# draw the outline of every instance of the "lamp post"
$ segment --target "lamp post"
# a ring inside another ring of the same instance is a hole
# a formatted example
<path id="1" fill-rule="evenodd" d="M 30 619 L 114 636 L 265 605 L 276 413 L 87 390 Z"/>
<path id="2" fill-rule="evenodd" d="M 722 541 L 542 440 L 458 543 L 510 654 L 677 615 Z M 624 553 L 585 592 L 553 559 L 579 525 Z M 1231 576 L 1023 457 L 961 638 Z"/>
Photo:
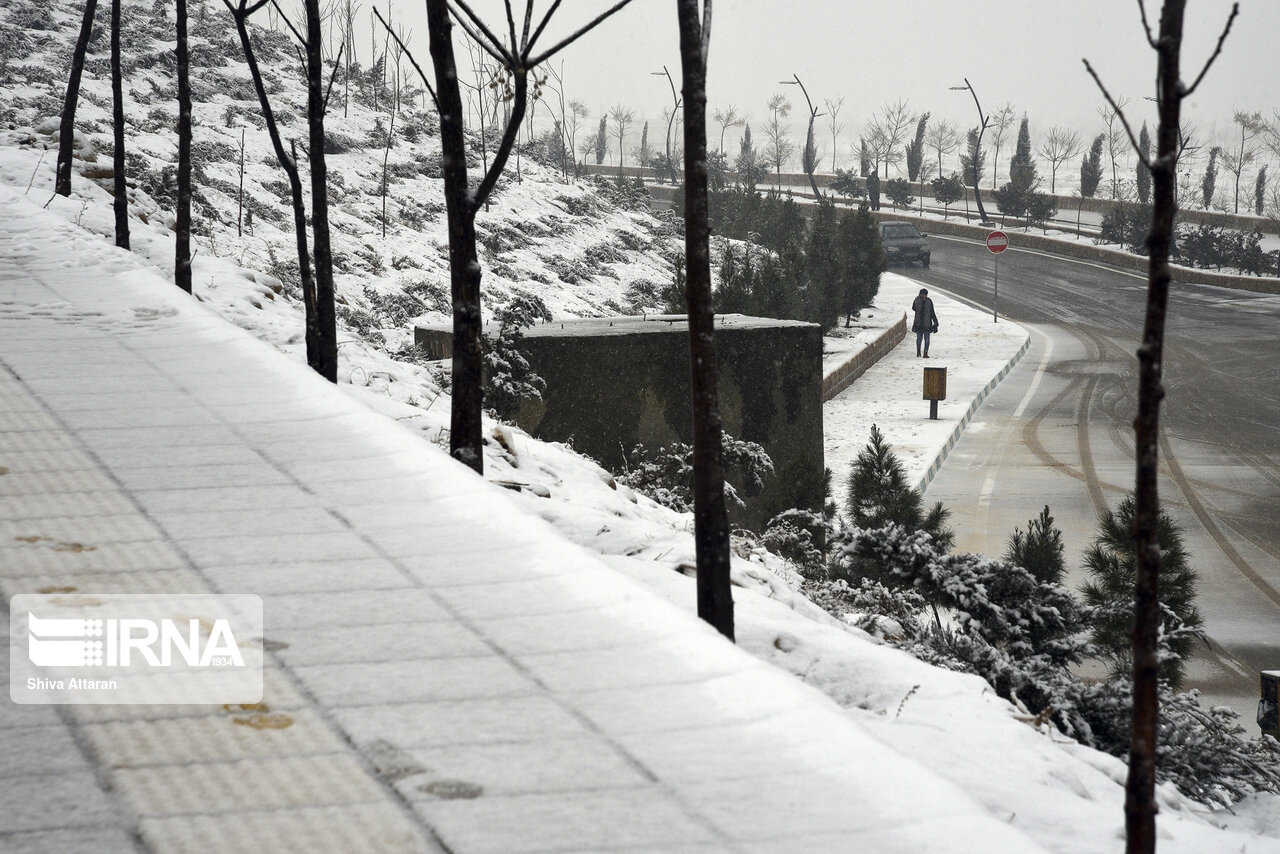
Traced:
<path id="1" fill-rule="evenodd" d="M 802 165 L 809 179 L 815 198 L 820 201 L 824 198 L 816 183 L 813 172 L 816 168 L 816 150 L 814 140 L 814 123 L 816 118 L 823 114 L 819 113 L 813 105 L 798 75 L 793 74 L 793 80 L 787 81 L 780 81 L 780 85 L 799 85 L 809 108 L 809 117 L 805 147 L 802 159 Z"/>
<path id="2" fill-rule="evenodd" d="M 975 91 L 966 77 L 964 86 L 950 86 L 951 90 L 961 91 L 968 90 L 973 97 L 980 119 L 976 143 L 971 160 L 971 171 L 974 195 L 980 218 L 984 225 L 988 220 L 981 198 L 979 186 L 978 161 L 981 148 L 981 142 L 982 136 L 988 126 L 989 121 L 982 109 Z"/>
<path id="3" fill-rule="evenodd" d="M 674 82 L 665 64 L 661 72 L 651 72 L 651 76 L 665 76 L 669 83 L 673 98 L 673 109 L 670 115 L 666 132 L 666 168 L 673 187 L 676 182 L 676 173 L 671 156 L 671 142 L 670 138 L 673 126 L 681 105 L 681 100 L 674 85 Z"/>

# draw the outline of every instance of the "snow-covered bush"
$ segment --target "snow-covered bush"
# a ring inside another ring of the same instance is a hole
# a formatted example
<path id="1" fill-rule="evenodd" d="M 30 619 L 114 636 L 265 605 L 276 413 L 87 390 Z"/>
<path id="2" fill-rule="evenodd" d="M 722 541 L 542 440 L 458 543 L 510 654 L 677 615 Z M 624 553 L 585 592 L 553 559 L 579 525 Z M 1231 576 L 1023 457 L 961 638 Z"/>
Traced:
<path id="1" fill-rule="evenodd" d="M 525 401 L 540 400 L 546 385 L 544 380 L 534 371 L 517 347 L 524 329 L 540 320 L 551 320 L 551 313 L 541 298 L 531 294 L 520 294 L 496 312 L 496 319 L 500 325 L 497 337 L 484 336 L 485 406 L 498 418 L 508 420 L 514 418 Z"/>
<path id="2" fill-rule="evenodd" d="M 908 484 L 904 467 L 890 448 L 881 431 L 873 423 L 869 442 L 851 465 L 845 509 L 851 526 L 864 530 L 881 528 L 891 524 L 910 530 L 925 531 L 941 551 L 949 550 L 954 541 L 954 533 L 944 526 L 949 513 L 939 502 L 925 512 L 921 494 Z"/>
<path id="3" fill-rule="evenodd" d="M 1125 497 L 1116 508 L 1102 514 L 1094 542 L 1084 555 L 1084 566 L 1091 579 L 1080 589 L 1085 601 L 1095 609 L 1091 639 L 1110 665 L 1113 676 L 1122 677 L 1132 672 L 1131 632 L 1136 568 L 1136 557 L 1132 533 L 1136 506 L 1132 497 Z M 1168 514 L 1162 511 L 1158 518 L 1157 539 L 1163 561 L 1160 576 L 1160 604 L 1162 611 L 1159 639 L 1161 659 L 1159 677 L 1177 689 L 1185 673 L 1185 661 L 1197 640 L 1202 638 L 1203 620 L 1195 606 L 1196 574 L 1190 563 L 1179 526 Z"/>
<path id="4" fill-rule="evenodd" d="M 630 466 L 617 480 L 657 502 L 680 512 L 690 512 L 693 508 L 693 448 L 685 443 L 674 442 L 651 452 L 642 445 L 635 446 L 630 455 Z M 745 506 L 738 494 L 739 488 L 749 496 L 760 493 L 765 478 L 773 473 L 773 461 L 759 444 L 722 434 L 722 454 L 725 473 L 725 493 L 731 504 L 740 507 Z"/>

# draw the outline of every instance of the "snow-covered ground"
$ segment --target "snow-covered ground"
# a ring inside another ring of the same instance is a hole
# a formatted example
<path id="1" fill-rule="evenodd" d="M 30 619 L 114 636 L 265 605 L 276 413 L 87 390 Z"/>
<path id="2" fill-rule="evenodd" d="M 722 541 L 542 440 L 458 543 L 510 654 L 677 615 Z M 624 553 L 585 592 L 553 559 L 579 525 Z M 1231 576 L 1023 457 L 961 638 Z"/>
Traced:
<path id="1" fill-rule="evenodd" d="M 930 292 L 939 320 L 939 331 L 931 336 L 930 360 L 915 357 L 915 335 L 909 331 L 903 342 L 851 386 L 824 405 L 825 463 L 832 470 L 834 494 L 843 497 L 849 466 L 868 440 L 871 424 L 877 425 L 902 461 L 911 483 L 921 483 L 974 400 L 1015 357 L 1019 356 L 1029 337 L 1025 329 L 1005 319 L 995 323 L 990 315 L 935 290 Z M 871 314 L 895 320 L 908 310 L 922 285 L 904 275 L 885 273 Z M 947 400 L 938 403 L 938 420 L 929 419 L 929 402 L 923 399 L 923 370 L 923 366 L 947 368 Z"/>
<path id="2" fill-rule="evenodd" d="M 994 814 L 1051 850 L 1067 854 L 1118 851 L 1123 826 L 1123 763 L 1031 725 L 979 679 L 929 667 L 832 618 L 795 592 L 795 578 L 781 560 L 739 540 L 733 566 L 739 646 L 823 691 L 885 743 L 963 788 Z M 429 204 L 440 197 L 437 178 L 404 176 L 398 206 L 418 213 L 400 220 L 387 239 L 381 238 L 373 152 L 329 161 L 347 188 L 338 237 L 351 266 L 339 273 L 339 288 L 347 307 L 374 318 L 370 330 L 341 334 L 341 389 L 417 434 L 430 455 L 447 431 L 449 401 L 426 368 L 402 355 L 410 318 L 442 319 L 433 296 L 448 291 L 440 249 L 445 245 L 442 216 Z M 525 161 L 524 182 L 509 181 L 482 223 L 494 246 L 484 254 L 487 289 L 497 297 L 522 290 L 541 296 L 561 316 L 651 306 L 656 283 L 666 281 L 673 234 L 666 223 L 639 211 L 619 210 L 590 188 L 566 184 Z M 557 444 L 540 442 L 509 426 L 488 422 L 485 476 L 528 485 L 512 495 L 520 512 L 547 519 L 566 539 L 595 551 L 615 570 L 632 577 L 686 610 L 694 606 L 693 580 L 678 568 L 693 561 L 692 520 L 635 494 L 594 463 Z M 975 395 L 1022 346 L 1026 332 L 933 293 L 942 327 L 933 340 L 931 365 L 948 367 L 948 396 L 937 422 L 929 422 L 911 337 L 826 408 L 827 464 L 840 479 L 874 423 L 880 425 L 914 477 L 923 476 Z M 111 241 L 110 196 L 97 184 L 78 174 L 72 198 L 48 197 L 53 171 L 49 119 L 20 104 L 0 138 L 0 206 L 10 223 L 45 215 L 58 224 L 43 237 L 29 235 L 25 249 L 82 269 L 110 260 L 166 279 L 174 250 L 166 212 L 142 190 L 135 199 L 134 251 L 130 256 L 109 249 L 66 258 L 67 233 Z M 302 306 L 270 271 L 287 269 L 289 234 L 259 219 L 256 235 L 235 235 L 234 198 L 215 190 L 208 203 L 218 220 L 203 222 L 195 268 L 196 297 L 206 309 L 301 361 Z M 1231 815 L 1213 813 L 1162 787 L 1162 851 L 1198 854 L 1217 851 L 1280 852 L 1280 798 L 1254 798 Z M 919 287 L 905 277 L 887 274 L 868 321 L 896 321 Z M 265 135 L 249 125 L 250 175 L 264 206 L 280 205 L 270 188 L 279 175 L 266 160 Z M 231 144 L 240 128 L 224 128 L 222 116 L 231 99 L 218 92 L 202 111 L 205 141 Z M 334 125 L 352 138 L 368 134 L 375 112 L 353 107 L 350 118 Z M 86 121 L 102 122 L 103 80 L 87 83 Z M 421 143 L 393 153 L 405 167 L 432 154 L 435 138 L 425 134 Z M 170 134 L 157 132 L 150 142 L 153 172 L 172 154 Z M 417 295 L 393 325 L 377 306 L 406 292 Z M 867 768 L 867 776 L 892 778 L 892 769 Z M 66 27 L 73 10 L 61 6 L 56 14 Z M 41 103 L 29 83 L 20 96 Z M 615 256 L 598 247 L 628 249 Z"/>

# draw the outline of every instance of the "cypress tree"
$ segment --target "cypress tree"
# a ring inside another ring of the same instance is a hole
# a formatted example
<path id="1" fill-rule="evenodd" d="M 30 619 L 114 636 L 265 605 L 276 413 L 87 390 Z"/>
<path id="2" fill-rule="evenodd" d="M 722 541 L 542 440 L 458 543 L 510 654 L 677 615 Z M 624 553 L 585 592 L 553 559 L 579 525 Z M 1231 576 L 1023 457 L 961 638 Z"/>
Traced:
<path id="1" fill-rule="evenodd" d="M 1263 216 L 1265 212 L 1265 202 L 1267 182 L 1267 165 L 1263 165 L 1258 172 L 1255 184 L 1255 213 L 1259 216 Z"/>
<path id="2" fill-rule="evenodd" d="M 608 153 L 608 139 L 607 116 L 603 115 L 600 118 L 599 128 L 595 137 L 595 160 L 597 165 L 603 164 L 604 160 Z"/>
<path id="3" fill-rule="evenodd" d="M 1210 158 L 1202 182 L 1202 199 L 1204 209 L 1208 210 L 1211 206 L 1215 190 L 1217 171 L 1217 157 L 1222 149 L 1215 147 L 1210 150 Z"/>
<path id="4" fill-rule="evenodd" d="M 919 117 L 914 139 L 906 148 L 906 159 L 908 170 L 908 179 L 913 182 L 918 180 L 923 162 L 924 139 L 928 120 L 930 116 L 930 112 L 925 112 Z"/>
<path id="5" fill-rule="evenodd" d="M 1141 155 L 1138 159 L 1136 170 L 1136 187 L 1140 203 L 1145 206 L 1150 203 L 1152 182 L 1150 169 L 1146 166 L 1144 161 L 1149 160 L 1151 152 L 1151 139 L 1147 124 L 1144 120 L 1139 133 L 1139 150 Z"/>
<path id="6" fill-rule="evenodd" d="M 1088 153 L 1083 158 L 1081 164 L 1081 197 L 1091 198 L 1095 196 L 1102 177 L 1102 156 L 1105 134 L 1100 134 L 1095 137 Z"/>

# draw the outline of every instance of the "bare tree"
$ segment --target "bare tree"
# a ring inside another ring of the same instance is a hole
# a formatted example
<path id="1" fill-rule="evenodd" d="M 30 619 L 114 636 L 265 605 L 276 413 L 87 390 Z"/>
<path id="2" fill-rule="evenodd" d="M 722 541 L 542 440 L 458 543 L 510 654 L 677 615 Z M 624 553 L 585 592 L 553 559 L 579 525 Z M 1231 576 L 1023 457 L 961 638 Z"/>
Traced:
<path id="1" fill-rule="evenodd" d="M 698 615 L 731 640 L 734 636 L 733 606 L 730 579 L 729 526 L 725 502 L 720 418 L 717 393 L 709 243 L 708 176 L 706 157 L 706 73 L 713 0 L 703 0 L 701 15 L 698 0 L 677 0 L 683 75 L 686 191 L 685 204 L 686 266 L 686 298 L 688 303 L 693 404 L 695 537 L 697 560 Z"/>
<path id="2" fill-rule="evenodd" d="M 1051 194 L 1056 192 L 1056 171 L 1062 163 L 1072 159 L 1079 153 L 1081 146 L 1080 133 L 1056 126 L 1049 129 L 1039 149 L 1039 154 L 1051 163 Z"/>
<path id="3" fill-rule="evenodd" d="M 577 134 L 585 123 L 585 119 L 590 118 L 590 109 L 581 101 L 573 98 L 569 103 L 569 113 L 566 126 L 569 151 L 571 158 L 577 150 Z M 594 148 L 594 141 L 591 146 L 581 153 L 581 159 L 585 160 L 587 153 Z M 574 162 L 574 167 L 575 178 L 578 174 L 578 161 Z"/>
<path id="4" fill-rule="evenodd" d="M 842 96 L 839 100 L 824 99 L 824 103 L 827 109 L 828 123 L 828 129 L 831 134 L 833 143 L 832 168 L 834 172 L 837 167 L 838 137 L 846 128 L 845 124 L 838 121 L 838 115 L 846 98 Z"/>
<path id="5" fill-rule="evenodd" d="M 1163 560 L 1157 538 L 1160 509 L 1158 486 L 1159 407 L 1165 392 L 1162 380 L 1164 335 L 1170 279 L 1169 259 L 1176 211 L 1175 193 L 1177 157 L 1181 147 L 1180 112 L 1183 100 L 1192 96 L 1219 54 L 1239 9 L 1235 4 L 1211 56 L 1189 86 L 1183 81 L 1180 66 L 1185 0 L 1165 0 L 1161 13 L 1158 38 L 1151 30 L 1143 0 L 1138 1 L 1147 42 L 1157 54 L 1157 102 L 1159 114 L 1156 156 L 1146 164 L 1152 173 L 1154 206 L 1151 229 L 1146 242 L 1149 253 L 1147 303 L 1142 342 L 1137 352 L 1139 363 L 1138 415 L 1135 421 L 1136 460 L 1134 537 L 1136 557 L 1133 640 L 1133 713 L 1125 809 L 1127 854 L 1154 854 L 1157 845 L 1155 779 L 1158 730 L 1158 634 L 1161 618 L 1159 579 Z M 1123 104 L 1112 98 L 1086 59 L 1085 66 L 1097 82 L 1112 110 L 1117 114 L 1132 147 L 1138 152 L 1139 145 L 1123 112 Z"/>
<path id="6" fill-rule="evenodd" d="M 718 149 L 722 154 L 724 151 L 724 139 L 725 133 L 728 128 L 736 128 L 745 125 L 746 117 L 738 114 L 736 106 L 730 105 L 726 109 L 714 111 L 713 116 L 714 121 L 720 125 L 720 144 Z"/>
<path id="7" fill-rule="evenodd" d="M 192 190 L 191 146 L 192 142 L 192 98 L 189 73 L 189 51 L 187 25 L 187 0 L 176 0 L 176 46 L 178 113 L 178 158 L 176 179 L 175 284 L 188 293 L 192 293 L 192 258 L 190 245 Z M 242 129 L 240 160 L 240 205 L 242 209 L 243 183 L 243 133 Z M 241 227 L 238 213 L 238 234 Z"/>
<path id="8" fill-rule="evenodd" d="M 247 0 L 238 0 L 238 5 L 232 5 L 231 0 L 223 0 L 233 17 L 276 157 L 288 180 L 295 227 L 295 238 L 306 319 L 306 343 L 308 366 L 332 382 L 336 382 L 337 363 L 336 340 L 336 319 L 333 300 L 332 259 L 327 240 L 327 206 L 322 219 L 326 227 L 325 252 L 314 252 L 316 272 L 314 276 L 308 246 L 307 219 L 295 142 L 291 140 L 290 149 L 286 151 L 257 61 L 248 27 L 249 17 L 267 5 L 268 0 L 258 0 L 251 7 Z M 317 148 L 323 165 L 323 128 L 321 123 L 319 140 L 311 136 L 313 208 L 317 189 L 323 197 L 326 192 L 322 168 L 318 189 L 315 158 Z M 311 74 L 308 60 L 309 124 L 311 117 Z M 288 21 L 280 15 L 299 40 L 303 39 Z M 322 265 L 326 267 L 323 287 L 319 271 Z M 318 60 L 319 40 L 318 32 L 315 42 Z M 323 100 L 317 106 L 323 116 Z M 306 0 L 309 7 L 316 0 Z M 313 212 L 313 225 L 318 221 Z"/>
<path id="9" fill-rule="evenodd" d="M 526 2 L 522 30 L 518 32 L 511 0 L 504 0 L 508 40 L 498 37 L 464 0 L 426 0 L 431 53 L 438 90 L 433 90 L 439 115 L 446 208 L 448 222 L 453 313 L 452 402 L 450 437 L 451 455 L 479 473 L 483 472 L 482 410 L 483 404 L 481 286 L 482 273 L 476 245 L 475 218 L 500 178 L 520 130 L 527 107 L 530 76 L 535 69 L 631 2 L 621 0 L 547 49 L 535 54 L 535 46 L 560 5 L 553 3 L 534 29 L 532 2 Z M 496 61 L 511 113 L 491 164 L 474 188 L 469 185 L 461 99 L 452 36 L 452 19 Z M 409 54 L 410 60 L 429 88 L 425 74 Z"/>
<path id="10" fill-rule="evenodd" d="M 619 175 L 621 178 L 624 154 L 624 141 L 628 129 L 635 119 L 635 114 L 633 110 L 618 104 L 612 108 L 609 115 L 614 124 L 614 129 L 618 142 L 618 159 Z"/>
<path id="11" fill-rule="evenodd" d="M 953 122 L 941 121 L 928 126 L 925 139 L 926 145 L 936 153 L 937 159 L 937 167 L 939 175 L 944 174 L 943 160 L 946 155 L 956 150 L 960 144 L 960 138 L 957 127 Z"/>
<path id="12" fill-rule="evenodd" d="M 1111 166 L 1112 180 L 1112 188 L 1111 199 L 1120 199 L 1118 172 L 1118 156 L 1125 146 L 1125 135 L 1123 124 L 1118 121 L 1119 114 L 1129 103 L 1129 98 L 1118 98 L 1114 106 L 1109 102 L 1096 110 L 1106 126 L 1105 139 L 1106 148 Z"/>
<path id="13" fill-rule="evenodd" d="M 877 169 L 882 162 L 884 165 L 884 177 L 888 177 L 889 166 L 901 162 L 904 156 L 903 145 L 916 119 L 911 112 L 906 101 L 901 99 L 894 103 L 886 103 L 881 110 L 868 124 L 867 142 Z"/>
<path id="14" fill-rule="evenodd" d="M 998 160 L 1000 150 L 1006 140 L 1010 129 L 1016 119 L 1016 111 L 1012 104 L 1007 102 L 1004 106 L 997 109 L 990 115 L 990 127 L 992 135 L 993 161 L 993 180 L 992 189 L 996 188 L 998 181 Z"/>
<path id="15" fill-rule="evenodd" d="M 82 16 L 81 26 L 73 54 L 69 78 L 61 116 L 59 143 L 55 183 L 55 194 L 69 196 L 71 191 L 71 164 L 74 139 L 75 116 L 88 43 L 90 39 L 98 0 L 86 0 Z"/>
<path id="16" fill-rule="evenodd" d="M 788 137 L 791 126 L 783 121 L 790 113 L 791 105 L 782 94 L 774 94 L 766 104 L 770 114 L 770 119 L 765 128 L 766 142 L 764 154 L 768 161 L 775 166 L 777 178 L 777 186 L 781 188 L 781 166 L 794 155 L 795 146 Z"/>
<path id="17" fill-rule="evenodd" d="M 125 125 L 120 48 L 121 0 L 112 0 L 110 19 L 111 25 L 110 71 L 113 109 L 114 151 L 114 190 L 113 207 L 115 218 L 115 240 L 117 246 L 126 249 L 130 248 L 125 148 Z"/>
<path id="18" fill-rule="evenodd" d="M 1220 158 L 1225 169 L 1234 175 L 1234 212 L 1239 213 L 1240 180 L 1244 169 L 1256 160 L 1258 151 L 1256 144 L 1249 144 L 1263 132 L 1265 124 L 1260 112 L 1249 113 L 1242 111 L 1234 111 L 1233 121 L 1239 128 L 1239 144 L 1231 150 L 1224 148 L 1220 150 Z"/>

